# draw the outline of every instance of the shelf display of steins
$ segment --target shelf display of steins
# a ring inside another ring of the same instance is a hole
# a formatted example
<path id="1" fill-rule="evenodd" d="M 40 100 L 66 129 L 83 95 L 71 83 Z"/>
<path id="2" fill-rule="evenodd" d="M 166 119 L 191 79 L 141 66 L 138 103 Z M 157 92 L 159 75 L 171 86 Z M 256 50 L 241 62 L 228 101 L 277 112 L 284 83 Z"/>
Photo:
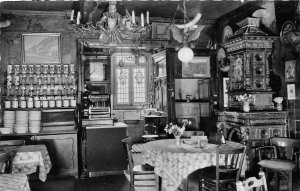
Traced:
<path id="1" fill-rule="evenodd" d="M 77 78 L 74 64 L 49 64 L 51 65 L 43 64 L 34 64 L 27 65 L 7 65 L 6 87 L 5 89 L 4 104 L 5 108 L 37 108 L 44 107 L 42 108 L 53 107 L 75 107 L 77 98 Z"/>

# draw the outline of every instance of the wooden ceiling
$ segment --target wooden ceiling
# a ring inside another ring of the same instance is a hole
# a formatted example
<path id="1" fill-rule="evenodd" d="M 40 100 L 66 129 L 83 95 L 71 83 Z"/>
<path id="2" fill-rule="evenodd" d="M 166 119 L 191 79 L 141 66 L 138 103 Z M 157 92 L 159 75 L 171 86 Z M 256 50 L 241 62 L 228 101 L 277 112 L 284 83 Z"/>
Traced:
<path id="1" fill-rule="evenodd" d="M 87 15 L 91 12 L 96 5 L 98 1 L 16 1 L 5 1 L 0 3 L 0 10 L 9 10 L 42 11 L 64 11 L 68 10 L 75 9 L 83 11 Z M 150 13 L 150 17 L 173 18 L 175 13 L 176 12 L 176 17 L 177 19 L 183 18 L 183 13 L 179 11 L 175 11 L 178 5 L 183 5 L 183 1 L 117 1 L 117 10 L 121 15 L 125 15 L 125 10 L 128 9 L 128 11 L 135 10 L 136 14 L 138 15 L 142 12 L 146 13 L 147 9 Z M 186 2 L 187 17 L 192 18 L 199 12 L 202 14 L 201 21 L 213 21 L 225 14 L 245 4 L 238 0 L 234 1 L 230 0 L 225 1 L 195 0 L 191 0 Z M 102 0 L 100 5 L 103 6 L 103 9 L 107 9 L 107 1 Z"/>

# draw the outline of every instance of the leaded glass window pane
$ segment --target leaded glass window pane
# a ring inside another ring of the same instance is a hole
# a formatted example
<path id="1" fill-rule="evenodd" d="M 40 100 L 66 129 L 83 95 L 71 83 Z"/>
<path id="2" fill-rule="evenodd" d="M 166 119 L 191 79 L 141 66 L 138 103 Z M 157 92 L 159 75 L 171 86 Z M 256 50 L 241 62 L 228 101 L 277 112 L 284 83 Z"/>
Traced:
<path id="1" fill-rule="evenodd" d="M 116 97 L 117 95 L 117 103 L 120 104 L 129 104 L 129 68 L 117 68 L 116 70 L 117 88 L 117 92 Z"/>
<path id="2" fill-rule="evenodd" d="M 145 68 L 134 68 L 133 71 L 133 102 L 136 103 L 143 103 L 145 102 L 146 94 L 146 88 L 145 79 L 146 81 L 145 74 Z"/>

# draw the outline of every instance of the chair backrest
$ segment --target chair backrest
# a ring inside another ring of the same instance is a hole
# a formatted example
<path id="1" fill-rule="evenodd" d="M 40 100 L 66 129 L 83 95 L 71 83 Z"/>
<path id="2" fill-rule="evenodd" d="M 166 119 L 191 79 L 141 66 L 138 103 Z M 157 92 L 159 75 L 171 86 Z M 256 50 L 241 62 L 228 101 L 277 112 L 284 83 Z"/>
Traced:
<path id="1" fill-rule="evenodd" d="M 9 161 L 9 154 L 5 153 L 0 153 L 0 174 L 4 173 L 6 166 Z"/>
<path id="2" fill-rule="evenodd" d="M 0 174 L 5 173 L 5 170 L 8 165 L 9 167 L 9 164 L 11 157 L 10 153 L 8 153 L 2 152 L 4 153 L 0 153 Z"/>
<path id="3" fill-rule="evenodd" d="M 130 172 L 132 172 L 134 165 L 134 163 L 132 155 L 132 147 L 133 141 L 131 137 L 127 138 L 126 138 L 121 141 L 125 144 L 125 145 L 127 152 L 128 158 L 129 168 Z"/>
<path id="4" fill-rule="evenodd" d="M 216 153 L 216 181 L 219 182 L 219 179 L 220 173 L 235 173 L 236 178 L 235 176 L 236 181 L 238 181 L 240 176 L 245 156 L 246 150 L 246 146 L 238 148 L 222 148 L 222 146 L 217 146 Z M 220 165 L 220 159 L 224 160 L 224 165 L 222 162 Z"/>
<path id="5" fill-rule="evenodd" d="M 300 140 L 283 137 L 274 137 L 270 139 L 270 144 L 277 147 L 277 158 L 293 160 L 293 156 L 295 149 L 298 149 L 299 151 L 300 145 Z"/>
<path id="6" fill-rule="evenodd" d="M 25 145 L 25 140 L 2 140 L 4 141 L 0 141 L 0 146 L 14 146 Z"/>
<path id="7" fill-rule="evenodd" d="M 144 133 L 147 135 L 154 135 L 158 134 L 158 130 L 157 126 L 152 123 L 148 123 L 150 124 L 146 124 L 145 127 Z"/>
<path id="8" fill-rule="evenodd" d="M 262 191 L 262 187 L 264 191 L 268 191 L 267 186 L 265 175 L 265 173 L 261 171 L 260 173 L 259 171 L 259 177 L 261 178 L 257 179 L 256 177 L 251 177 L 242 182 L 240 181 L 236 182 L 236 187 L 237 191 L 253 191 L 255 187 L 256 189 L 258 191 Z"/>

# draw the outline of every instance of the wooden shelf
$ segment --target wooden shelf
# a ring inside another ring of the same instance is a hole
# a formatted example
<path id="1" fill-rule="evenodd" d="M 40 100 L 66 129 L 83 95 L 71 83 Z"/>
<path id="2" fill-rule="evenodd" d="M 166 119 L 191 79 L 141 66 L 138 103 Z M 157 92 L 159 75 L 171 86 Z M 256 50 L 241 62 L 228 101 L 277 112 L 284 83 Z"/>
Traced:
<path id="1" fill-rule="evenodd" d="M 9 136 L 9 137 L 14 136 L 29 136 L 42 135 L 46 135 L 61 134 L 72 134 L 77 133 L 77 131 L 74 127 L 74 130 L 70 131 L 64 131 L 48 132 L 44 132 L 42 131 L 38 133 L 29 133 L 31 132 L 23 133 L 18 133 L 4 134 L 0 134 L 0 137 Z"/>
<path id="2" fill-rule="evenodd" d="M 184 103 L 206 103 L 210 101 L 207 99 L 198 99 L 196 100 L 191 100 L 188 102 L 185 100 L 175 100 L 175 102 Z"/>
<path id="3" fill-rule="evenodd" d="M 30 110 L 59 110 L 64 111 L 69 110 L 73 110 L 77 107 L 55 107 L 51 108 L 50 107 L 46 108 L 1 108 L 4 110 L 13 110 L 11 111 L 18 110 L 25 110 L 23 111 Z"/>

